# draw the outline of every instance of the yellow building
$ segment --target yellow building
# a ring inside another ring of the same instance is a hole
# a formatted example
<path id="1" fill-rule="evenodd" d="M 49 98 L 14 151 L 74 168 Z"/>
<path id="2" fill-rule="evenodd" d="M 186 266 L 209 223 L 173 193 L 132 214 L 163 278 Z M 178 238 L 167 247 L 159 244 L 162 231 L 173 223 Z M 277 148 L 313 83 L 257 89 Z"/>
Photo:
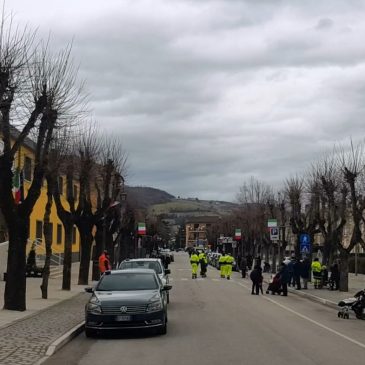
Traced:
<path id="1" fill-rule="evenodd" d="M 45 253 L 44 245 L 43 226 L 43 221 L 46 203 L 47 203 L 47 185 L 44 179 L 39 197 L 34 207 L 30 217 L 29 228 L 29 238 L 27 248 L 28 252 L 32 242 L 37 241 L 37 254 L 41 255 Z M 35 144 L 30 139 L 26 139 L 15 157 L 14 164 L 14 169 L 18 169 L 23 172 L 24 184 L 24 197 L 26 197 L 32 181 L 32 175 L 34 168 L 34 159 Z M 55 255 L 64 253 L 64 241 L 65 237 L 64 230 L 62 223 L 58 217 L 55 204 L 54 202 L 51 209 L 50 221 L 52 225 L 52 250 Z M 73 260 L 78 260 L 79 256 L 80 238 L 76 226 L 73 227 L 73 244 L 72 246 Z M 61 195 L 61 201 L 67 210 L 68 206 L 66 198 L 66 180 L 65 176 L 59 176 L 59 187 Z M 74 189 L 75 201 L 79 192 L 79 184 L 75 180 Z"/>

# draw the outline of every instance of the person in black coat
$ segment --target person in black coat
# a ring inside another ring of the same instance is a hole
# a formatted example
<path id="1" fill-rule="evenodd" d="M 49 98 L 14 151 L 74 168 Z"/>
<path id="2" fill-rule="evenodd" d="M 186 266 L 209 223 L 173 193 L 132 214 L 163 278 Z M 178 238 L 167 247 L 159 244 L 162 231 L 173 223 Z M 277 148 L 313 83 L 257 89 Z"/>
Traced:
<path id="1" fill-rule="evenodd" d="M 289 270 L 288 272 L 288 270 L 287 265 L 283 262 L 281 265 L 279 272 L 281 285 L 282 293 L 283 296 L 287 296 L 288 292 Z"/>
<path id="2" fill-rule="evenodd" d="M 311 264 L 308 258 L 306 257 L 305 257 L 302 262 L 300 275 L 303 281 L 303 289 L 308 289 L 308 282 L 310 277 L 311 265 Z"/>
<path id="3" fill-rule="evenodd" d="M 340 274 L 339 270 L 338 265 L 339 264 L 335 263 L 331 266 L 330 271 L 331 271 L 330 280 L 330 289 L 333 290 L 338 290 L 339 288 Z"/>
<path id="4" fill-rule="evenodd" d="M 252 271 L 251 270 L 250 278 L 252 282 L 252 290 L 251 294 L 254 295 L 259 295 L 260 287 L 260 285 L 262 289 L 262 282 L 263 278 L 262 275 L 262 269 L 258 266 L 256 265 Z"/>
<path id="5" fill-rule="evenodd" d="M 296 289 L 299 290 L 301 290 L 301 279 L 300 281 L 302 269 L 302 262 L 299 261 L 301 260 L 296 259 L 293 265 L 293 274 L 294 284 L 296 285 Z"/>
<path id="6" fill-rule="evenodd" d="M 240 261 L 240 266 L 242 277 L 243 278 L 247 277 L 246 276 L 247 266 L 247 259 L 244 257 L 242 257 Z"/>

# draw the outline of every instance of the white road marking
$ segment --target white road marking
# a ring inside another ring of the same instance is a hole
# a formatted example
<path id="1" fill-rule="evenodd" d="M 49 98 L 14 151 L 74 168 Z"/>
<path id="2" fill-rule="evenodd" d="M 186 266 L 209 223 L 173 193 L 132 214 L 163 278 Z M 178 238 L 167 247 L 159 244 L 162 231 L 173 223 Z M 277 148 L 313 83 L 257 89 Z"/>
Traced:
<path id="1" fill-rule="evenodd" d="M 186 278 L 181 278 L 181 281 L 188 281 L 190 279 Z"/>
<path id="2" fill-rule="evenodd" d="M 297 312 L 290 308 L 266 296 L 262 296 L 265 300 L 269 301 L 301 318 L 306 320 L 313 324 L 326 330 L 344 339 L 365 349 L 365 344 L 351 338 L 339 332 L 308 317 L 298 312 Z M 247 290 L 251 290 L 250 288 L 245 285 L 241 284 L 243 283 L 238 283 L 238 285 L 239 285 L 247 289 Z"/>

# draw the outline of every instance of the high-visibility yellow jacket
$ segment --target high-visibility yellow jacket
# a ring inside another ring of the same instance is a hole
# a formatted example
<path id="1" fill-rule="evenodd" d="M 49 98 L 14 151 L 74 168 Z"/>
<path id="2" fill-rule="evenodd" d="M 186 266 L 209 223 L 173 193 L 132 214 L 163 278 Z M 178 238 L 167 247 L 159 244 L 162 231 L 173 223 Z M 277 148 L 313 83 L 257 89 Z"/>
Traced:
<path id="1" fill-rule="evenodd" d="M 200 253 L 199 256 L 199 261 L 202 262 L 206 263 L 206 264 L 208 263 L 207 258 L 205 254 L 206 253 Z"/>
<path id="2" fill-rule="evenodd" d="M 311 265 L 312 271 L 315 272 L 321 272 L 322 270 L 322 266 L 320 262 L 318 261 L 313 261 Z"/>
<path id="3" fill-rule="evenodd" d="M 197 254 L 192 254 L 190 258 L 190 263 L 193 264 L 199 264 L 199 258 Z"/>
<path id="4" fill-rule="evenodd" d="M 234 258 L 230 255 L 226 255 L 226 264 L 232 265 L 234 261 Z"/>
<path id="5" fill-rule="evenodd" d="M 224 255 L 220 256 L 219 261 L 218 261 L 220 266 L 222 266 L 226 264 L 226 256 L 222 256 Z"/>

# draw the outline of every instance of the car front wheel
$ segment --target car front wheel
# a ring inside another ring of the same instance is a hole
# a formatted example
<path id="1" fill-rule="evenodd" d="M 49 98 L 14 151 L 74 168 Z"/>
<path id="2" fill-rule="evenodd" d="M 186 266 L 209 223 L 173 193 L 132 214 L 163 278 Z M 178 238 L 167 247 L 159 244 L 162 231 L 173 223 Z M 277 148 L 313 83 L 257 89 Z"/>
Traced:
<path id="1" fill-rule="evenodd" d="M 88 328 L 85 328 L 85 334 L 87 338 L 92 338 L 96 337 L 97 333 L 96 330 Z"/>

